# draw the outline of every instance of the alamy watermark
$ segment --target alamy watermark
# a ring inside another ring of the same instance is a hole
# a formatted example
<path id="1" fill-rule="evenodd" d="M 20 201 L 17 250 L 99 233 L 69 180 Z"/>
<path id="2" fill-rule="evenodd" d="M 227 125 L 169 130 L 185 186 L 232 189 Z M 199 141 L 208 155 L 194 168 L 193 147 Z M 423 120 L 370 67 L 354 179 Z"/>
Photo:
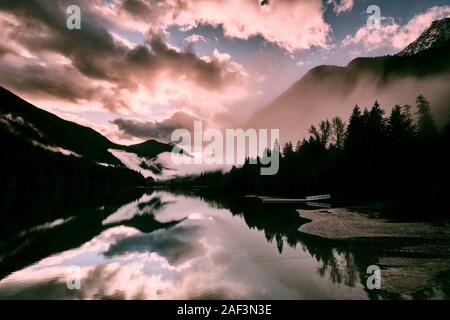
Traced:
<path id="1" fill-rule="evenodd" d="M 190 131 L 182 128 L 174 130 L 171 136 L 171 140 L 177 143 L 174 148 L 172 154 L 172 161 L 176 164 L 204 164 L 208 165 L 219 164 L 233 165 L 238 164 L 243 164 L 248 157 L 249 163 L 255 165 L 259 162 L 262 166 L 260 170 L 261 175 L 277 175 L 279 168 L 279 129 L 228 129 L 222 130 L 211 128 L 203 130 L 203 121 L 194 121 L 193 137 Z M 180 156 L 185 153 L 191 156 Z"/>
<path id="2" fill-rule="evenodd" d="M 381 289 L 381 270 L 378 266 L 374 265 L 372 265 L 368 267 L 366 273 L 371 276 L 369 276 L 366 282 L 366 287 L 370 290 L 372 290 L 377 289 L 377 290 Z"/>
<path id="3" fill-rule="evenodd" d="M 66 21 L 66 25 L 69 30 L 81 30 L 81 8 L 77 5 L 71 5 L 67 7 L 66 11 L 67 17 Z"/>
<path id="4" fill-rule="evenodd" d="M 380 29 L 381 27 L 381 8 L 377 5 L 371 5 L 367 8 L 366 12 L 369 16 L 367 20 L 367 28 L 370 30 L 376 29 Z"/>
<path id="5" fill-rule="evenodd" d="M 66 25 L 69 30 L 81 30 L 81 8 L 77 5 L 69 5 L 66 10 L 67 17 L 66 21 Z M 381 28 L 381 8 L 377 5 L 370 5 L 367 9 L 365 13 L 369 15 L 367 19 L 366 25 L 369 30 L 377 29 Z M 108 6 L 112 5 L 107 1 Z"/>
<path id="6" fill-rule="evenodd" d="M 81 268 L 78 266 L 71 266 L 66 268 L 66 285 L 69 290 L 80 290 L 81 288 Z"/>

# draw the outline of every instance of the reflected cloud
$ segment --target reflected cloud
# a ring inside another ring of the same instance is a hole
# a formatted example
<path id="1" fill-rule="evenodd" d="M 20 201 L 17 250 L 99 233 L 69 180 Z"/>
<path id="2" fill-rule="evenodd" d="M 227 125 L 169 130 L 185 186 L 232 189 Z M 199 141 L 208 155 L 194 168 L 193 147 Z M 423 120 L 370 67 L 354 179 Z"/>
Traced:
<path id="1" fill-rule="evenodd" d="M 112 214 L 104 213 L 98 217 L 88 239 L 82 237 L 81 243 L 64 250 L 49 251 L 44 257 L 21 268 L 0 280 L 0 299 L 239 299 L 361 299 L 386 297 L 385 293 L 372 294 L 365 289 L 366 269 L 368 265 L 376 264 L 384 247 L 380 244 L 371 244 L 370 253 L 365 242 L 349 244 L 343 241 L 334 241 L 305 234 L 298 231 L 298 227 L 305 222 L 292 208 L 284 206 L 264 206 L 252 199 L 233 198 L 216 195 L 198 196 L 177 195 L 165 192 L 155 192 L 150 195 L 143 195 L 140 199 L 117 208 Z M 68 268 L 79 267 L 81 290 L 67 290 Z M 47 233 L 64 227 L 67 234 L 79 232 L 76 218 L 56 228 L 42 230 Z M 70 229 L 72 222 L 77 228 Z M 96 215 L 89 215 L 91 221 Z M 49 239 L 55 239 L 49 234 Z"/>
<path id="2" fill-rule="evenodd" d="M 139 235 L 122 239 L 113 245 L 105 252 L 105 256 L 109 257 L 120 256 L 133 252 L 141 253 L 142 252 L 155 252 L 166 259 L 172 266 L 177 266 L 205 253 L 205 249 L 202 244 L 197 241 L 200 231 L 198 226 L 178 226 L 167 230 L 159 231 L 146 235 Z"/>

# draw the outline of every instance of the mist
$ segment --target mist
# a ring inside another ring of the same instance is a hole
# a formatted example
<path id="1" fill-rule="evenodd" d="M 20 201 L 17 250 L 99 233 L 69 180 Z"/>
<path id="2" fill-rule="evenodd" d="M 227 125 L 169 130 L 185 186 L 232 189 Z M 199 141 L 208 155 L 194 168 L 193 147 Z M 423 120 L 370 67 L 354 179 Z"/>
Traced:
<path id="1" fill-rule="evenodd" d="M 384 83 L 379 77 L 369 73 L 359 74 L 357 81 L 349 84 L 348 79 L 332 74 L 323 77 L 310 74 L 306 76 L 273 102 L 256 112 L 246 125 L 248 127 L 280 129 L 280 138 L 282 143 L 289 141 L 295 142 L 309 136 L 308 128 L 319 123 L 320 121 L 338 116 L 347 121 L 354 106 L 357 105 L 361 108 L 371 108 L 377 100 L 388 116 L 394 105 L 410 105 L 412 114 L 415 114 L 415 98 L 421 94 L 430 101 L 432 111 L 438 126 L 442 126 L 448 121 L 450 113 L 450 94 L 448 87 L 450 80 L 450 74 L 431 76 L 422 78 L 414 77 L 393 77 Z M 340 71 L 341 67 L 329 67 Z"/>

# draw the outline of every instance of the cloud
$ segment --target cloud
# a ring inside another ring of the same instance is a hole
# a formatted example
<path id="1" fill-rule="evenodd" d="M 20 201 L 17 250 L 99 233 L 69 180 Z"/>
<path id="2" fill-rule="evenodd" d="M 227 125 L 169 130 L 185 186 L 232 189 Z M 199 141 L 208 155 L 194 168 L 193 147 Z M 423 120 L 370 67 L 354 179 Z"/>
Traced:
<path id="1" fill-rule="evenodd" d="M 205 25 L 215 27 L 227 37 L 239 39 L 246 39 L 257 36 L 292 52 L 317 46 L 326 47 L 331 28 L 323 19 L 323 0 L 284 0 L 270 1 L 269 5 L 261 6 L 257 0 L 231 0 L 227 1 L 211 0 L 167 0 L 163 1 L 149 0 L 59 0 L 56 5 L 53 0 L 39 0 L 17 1 L 0 1 L 0 84 L 11 90 L 38 106 L 53 112 L 78 113 L 88 111 L 107 111 L 121 114 L 121 118 L 161 119 L 179 110 L 186 110 L 216 126 L 233 123 L 231 117 L 222 118 L 232 110 L 239 115 L 248 114 L 255 103 L 255 96 L 265 90 L 256 81 L 252 82 L 255 71 L 263 63 L 257 62 L 258 66 L 249 65 L 250 73 L 228 53 L 214 48 L 212 40 L 208 44 L 209 52 L 201 57 L 192 49 L 193 43 L 207 40 L 195 33 L 185 41 L 186 47 L 173 47 L 169 31 L 174 29 L 189 30 Z M 68 30 L 66 26 L 66 7 L 77 3 L 82 9 L 81 30 Z M 117 124 L 108 123 L 102 131 L 115 141 L 136 138 L 118 130 Z M 87 117 L 98 126 L 105 123 L 91 112 Z"/>
<path id="2" fill-rule="evenodd" d="M 199 57 L 188 48 L 184 50 L 170 46 L 162 36 L 149 33 L 144 43 L 137 45 L 131 43 L 116 33 L 109 32 L 109 25 L 97 15 L 99 10 L 110 10 L 104 2 L 79 0 L 82 9 L 82 30 L 67 30 L 65 8 L 72 2 L 61 0 L 56 6 L 52 0 L 30 0 L 28 1 L 4 1 L 0 3 L 0 24 L 2 31 L 0 38 L 0 84 L 21 93 L 48 96 L 73 102 L 81 102 L 99 105 L 108 110 L 119 112 L 144 112 L 153 105 L 159 104 L 203 107 L 201 101 L 215 101 L 209 108 L 220 108 L 222 99 L 230 96 L 230 92 L 237 92 L 231 99 L 237 99 L 244 93 L 246 73 L 243 67 L 232 61 L 231 57 L 215 50 L 211 56 Z M 140 1 L 128 1 L 124 8 L 134 13 Z M 102 9 L 95 9 L 102 3 Z"/>
<path id="3" fill-rule="evenodd" d="M 237 81 L 242 74 L 236 69 L 228 68 L 227 63 L 231 60 L 231 56 L 227 55 L 225 59 L 216 49 L 213 53 L 212 57 L 199 58 L 191 51 L 180 52 L 171 48 L 160 38 L 156 36 L 149 41 L 152 51 L 146 46 L 141 45 L 136 47 L 127 53 L 127 64 L 134 70 L 134 74 L 144 72 L 139 78 L 147 77 L 149 72 L 152 72 L 152 78 L 159 72 L 168 73 L 173 77 L 182 78 L 209 90 L 219 90 L 228 84 Z M 153 80 L 146 78 L 149 81 Z"/>
<path id="4" fill-rule="evenodd" d="M 195 34 L 193 34 L 191 35 L 185 39 L 186 42 L 190 44 L 193 44 L 199 42 L 207 42 L 206 38 L 201 35 Z"/>
<path id="5" fill-rule="evenodd" d="M 169 118 L 159 122 L 150 122 L 128 119 L 117 119 L 112 122 L 125 134 L 134 137 L 148 139 L 152 138 L 166 141 L 170 141 L 170 138 L 173 131 L 177 129 L 186 129 L 193 132 L 194 121 L 201 119 L 184 112 L 177 112 Z"/>
<path id="6" fill-rule="evenodd" d="M 359 28 L 354 35 L 347 36 L 341 43 L 342 46 L 359 45 L 363 46 L 365 50 L 371 51 L 376 49 L 385 48 L 400 50 L 404 48 L 414 41 L 431 25 L 433 21 L 442 19 L 450 16 L 450 6 L 437 6 L 431 8 L 424 12 L 416 15 L 409 22 L 404 25 L 399 25 L 394 18 L 390 18 L 386 17 L 382 18 L 381 28 L 369 30 L 366 26 Z"/>
<path id="7" fill-rule="evenodd" d="M 333 9 L 336 14 L 338 14 L 350 11 L 352 10 L 354 4 L 354 0 L 328 0 L 327 2 L 328 4 L 333 6 Z"/>
<path id="8" fill-rule="evenodd" d="M 0 43 L 0 58 L 1 58 L 6 55 L 6 54 L 11 53 L 10 49 L 6 44 Z"/>
<path id="9" fill-rule="evenodd" d="M 64 99 L 74 102 L 91 99 L 101 89 L 95 86 L 89 85 L 81 80 L 87 80 L 77 70 L 67 65 L 54 65 L 51 75 L 47 72 L 48 70 L 45 66 L 37 64 L 25 64 L 20 66 L 0 64 L 0 74 L 7 75 L 7 79 L 3 77 L 0 80 L 1 85 L 12 87 L 25 91 L 29 94 L 42 94 Z"/>
<path id="10" fill-rule="evenodd" d="M 152 34 L 166 33 L 169 27 L 175 26 L 185 30 L 190 30 L 202 25 L 209 25 L 215 27 L 221 27 L 226 37 L 241 39 L 248 39 L 254 36 L 259 36 L 291 52 L 311 48 L 312 46 L 327 47 L 327 38 L 332 28 L 324 21 L 322 0 L 282 0 L 272 1 L 267 5 L 261 6 L 259 0 L 195 0 L 169 0 L 165 1 L 145 0 L 115 0 L 111 8 L 104 6 L 93 6 L 99 16 L 113 24 L 120 22 L 120 26 L 124 28 L 135 29 Z M 349 1 L 340 4 L 345 7 Z"/>

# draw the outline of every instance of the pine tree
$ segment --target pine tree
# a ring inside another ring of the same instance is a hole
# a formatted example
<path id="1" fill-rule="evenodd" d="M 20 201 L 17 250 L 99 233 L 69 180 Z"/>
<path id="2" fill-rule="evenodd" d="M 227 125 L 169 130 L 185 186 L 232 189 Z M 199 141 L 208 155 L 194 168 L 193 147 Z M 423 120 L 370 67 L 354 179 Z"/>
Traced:
<path id="1" fill-rule="evenodd" d="M 362 140 L 362 136 L 364 124 L 363 116 L 360 109 L 358 105 L 356 105 L 353 110 L 350 118 L 346 133 L 345 142 L 345 148 L 350 151 L 359 150 Z"/>
<path id="2" fill-rule="evenodd" d="M 291 142 L 287 142 L 289 143 L 286 143 L 283 149 L 283 156 L 284 158 L 288 158 L 291 157 L 294 153 L 294 151 L 293 146 Z"/>
<path id="3" fill-rule="evenodd" d="M 424 141 L 430 140 L 434 139 L 437 135 L 438 131 L 433 118 L 430 107 L 430 104 L 426 98 L 422 95 L 417 97 L 416 102 L 417 109 L 418 109 L 416 113 L 418 117 L 417 124 L 417 132 L 420 139 Z"/>
<path id="4" fill-rule="evenodd" d="M 366 128 L 365 132 L 366 140 L 366 147 L 368 154 L 372 157 L 377 157 L 380 155 L 380 151 L 384 148 L 387 141 L 386 122 L 384 116 L 385 110 L 381 109 L 380 105 L 377 100 L 371 110 L 367 113 L 365 113 Z"/>
<path id="5" fill-rule="evenodd" d="M 404 106 L 403 109 L 397 104 L 392 110 L 388 120 L 388 134 L 391 144 L 396 145 L 406 144 L 410 144 L 413 139 L 415 134 L 415 130 L 411 116 L 409 110 L 410 106 Z"/>
<path id="6" fill-rule="evenodd" d="M 373 135 L 373 138 L 380 138 L 385 132 L 386 126 L 386 122 L 384 118 L 385 110 L 381 109 L 380 105 L 377 100 L 369 113 L 368 122 L 368 126 L 369 134 Z"/>

